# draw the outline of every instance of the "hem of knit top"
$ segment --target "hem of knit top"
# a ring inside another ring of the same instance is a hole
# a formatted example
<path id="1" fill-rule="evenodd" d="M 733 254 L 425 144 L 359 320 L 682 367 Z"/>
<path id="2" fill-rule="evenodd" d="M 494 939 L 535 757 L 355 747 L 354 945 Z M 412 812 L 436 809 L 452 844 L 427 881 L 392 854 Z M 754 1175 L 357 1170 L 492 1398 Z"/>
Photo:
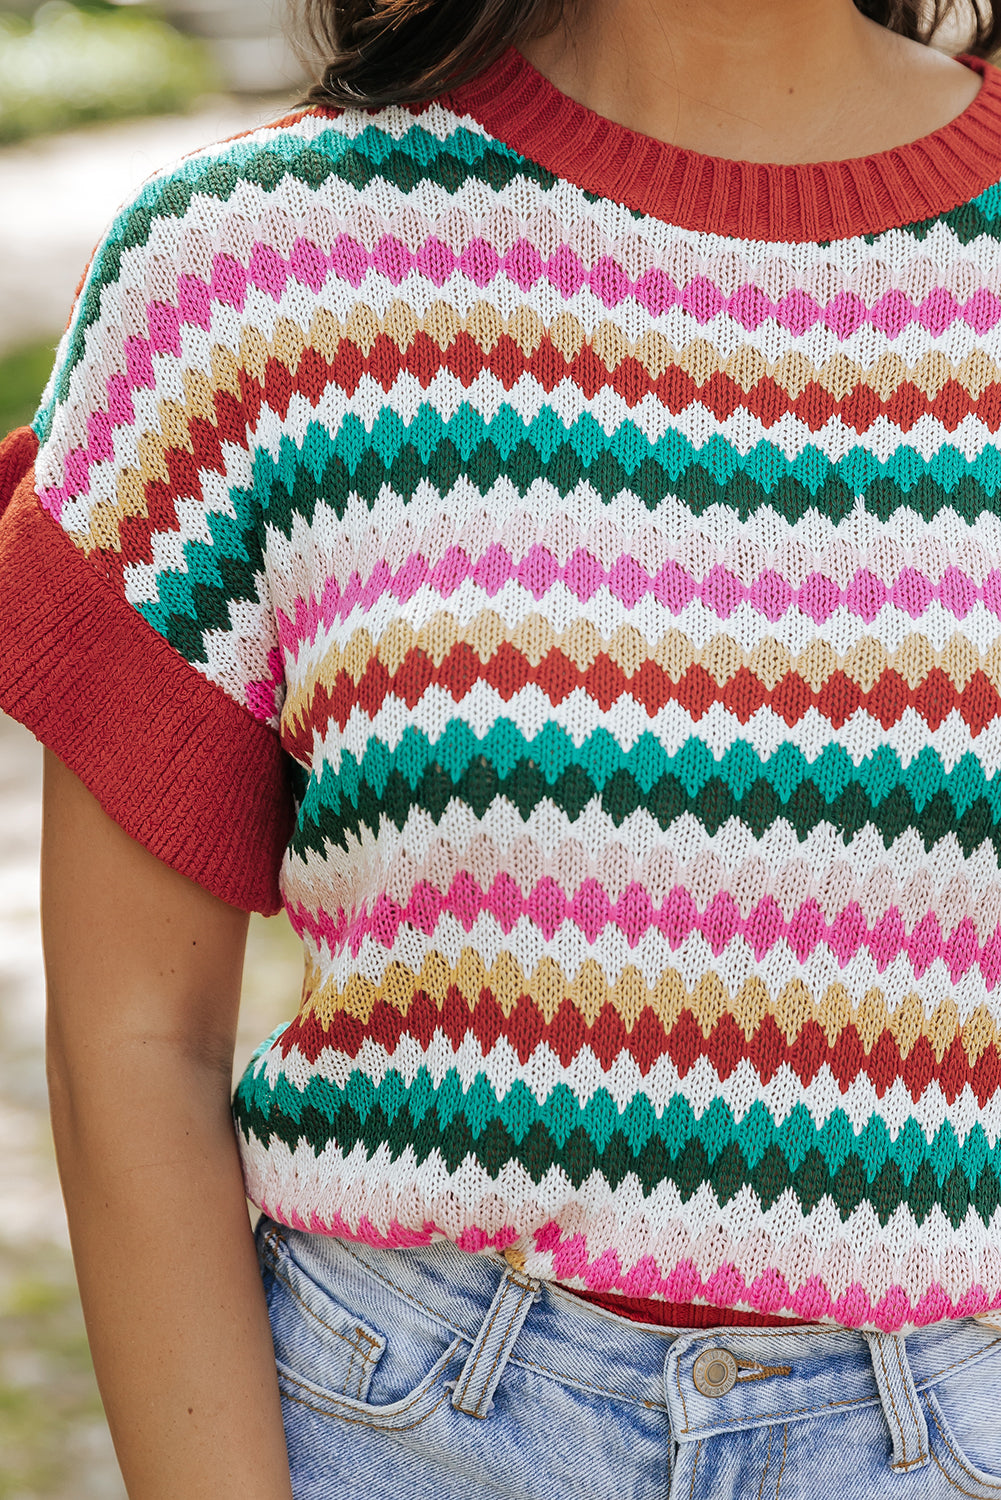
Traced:
<path id="1" fill-rule="evenodd" d="M 978 95 L 957 118 L 933 133 L 888 151 L 840 161 L 792 165 L 751 163 L 703 155 L 630 130 L 599 115 L 560 92 L 513 47 L 477 78 L 451 91 L 441 100 L 449 109 L 474 118 L 489 134 L 549 171 L 591 193 L 694 232 L 774 242 L 819 242 L 878 233 L 941 215 L 971 200 L 997 181 L 1001 132 L 1001 71 L 976 58 L 960 59 L 983 79 Z"/>

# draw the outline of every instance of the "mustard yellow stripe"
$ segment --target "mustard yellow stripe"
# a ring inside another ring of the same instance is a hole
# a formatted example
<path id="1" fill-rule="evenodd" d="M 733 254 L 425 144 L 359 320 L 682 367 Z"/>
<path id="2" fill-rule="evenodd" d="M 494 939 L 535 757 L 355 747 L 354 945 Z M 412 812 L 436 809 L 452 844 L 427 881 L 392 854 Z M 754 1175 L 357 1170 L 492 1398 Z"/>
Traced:
<path id="1" fill-rule="evenodd" d="M 679 972 L 668 967 L 651 988 L 637 968 L 628 965 L 611 985 L 598 962 L 589 958 L 571 980 L 553 958 L 545 957 L 528 974 L 513 955 L 504 951 L 490 967 L 473 948 L 466 948 L 454 968 L 442 955 L 432 951 L 416 971 L 399 961 L 390 961 L 379 983 L 354 974 L 342 988 L 307 963 L 301 1017 L 313 1016 L 327 1026 L 336 1014 L 345 1013 L 367 1025 L 377 1003 L 386 1004 L 406 1017 L 416 995 L 423 994 L 441 1009 L 449 992 L 460 995 L 472 1014 L 486 988 L 507 1017 L 524 996 L 534 1004 L 548 1025 L 567 999 L 591 1027 L 609 1004 L 630 1033 L 645 1009 L 650 1009 L 668 1032 L 686 1009 L 692 1014 L 706 1039 L 725 1015 L 731 1016 L 749 1043 L 768 1015 L 791 1046 L 808 1022 L 817 1023 L 832 1048 L 846 1027 L 853 1025 L 867 1054 L 885 1031 L 891 1033 L 905 1059 L 922 1036 L 927 1039 L 938 1063 L 958 1035 L 971 1065 L 999 1041 L 999 1029 L 986 1006 L 980 1005 L 963 1024 L 953 998 L 942 1000 L 928 1018 L 920 993 L 913 990 L 891 1011 L 882 990 L 875 986 L 854 1000 L 843 983 L 829 985 L 818 999 L 800 978 L 785 984 L 773 1000 L 760 976 L 749 978 L 731 995 L 718 975 L 710 971 L 690 990 Z"/>
<path id="2" fill-rule="evenodd" d="M 604 654 L 628 679 L 651 661 L 676 684 L 692 666 L 701 666 L 718 686 L 724 686 L 741 668 L 746 668 L 770 691 L 791 673 L 799 675 L 816 693 L 839 671 L 867 693 L 887 671 L 896 671 L 913 692 L 933 670 L 941 670 L 960 693 L 978 671 L 1001 693 L 1001 640 L 983 654 L 962 632 L 955 632 L 940 651 L 920 632 L 911 633 L 892 651 L 874 636 L 863 636 L 846 654 L 839 654 L 826 642 L 815 638 L 804 653 L 795 654 L 773 637 L 766 637 L 749 652 L 724 631 L 699 648 L 683 631 L 672 627 L 652 643 L 634 626 L 626 623 L 605 638 L 589 620 L 577 620 L 567 631 L 559 631 L 540 613 L 529 614 L 511 630 L 496 611 L 486 608 L 463 626 L 449 610 L 441 610 L 419 629 L 396 617 L 376 640 L 366 626 L 355 630 L 345 644 L 330 643 L 321 661 L 289 689 L 285 709 L 286 723 L 302 719 L 309 711 L 312 697 L 319 686 L 330 692 L 343 672 L 356 685 L 375 660 L 392 676 L 414 650 L 422 653 L 438 669 L 458 644 L 468 645 L 482 665 L 488 664 L 503 644 L 510 644 L 533 669 L 552 651 L 559 652 L 584 673 Z"/>

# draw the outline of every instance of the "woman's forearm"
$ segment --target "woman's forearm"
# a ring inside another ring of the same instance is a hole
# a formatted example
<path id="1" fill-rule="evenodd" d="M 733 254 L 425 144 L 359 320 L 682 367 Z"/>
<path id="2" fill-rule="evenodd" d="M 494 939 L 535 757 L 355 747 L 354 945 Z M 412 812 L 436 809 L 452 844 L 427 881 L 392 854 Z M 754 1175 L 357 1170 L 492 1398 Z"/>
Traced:
<path id="1" fill-rule="evenodd" d="M 290 1500 L 291 1492 L 270 1330 L 248 1219 L 228 1098 L 248 917 L 169 868 L 123 832 L 76 777 L 46 751 L 42 852 L 42 921 L 48 996 L 47 1055 L 55 1142 L 95 1368 L 131 1500 Z"/>
<path id="2" fill-rule="evenodd" d="M 243 1192 L 225 1079 L 219 1071 L 180 1053 L 168 1039 L 116 1037 L 114 1045 L 83 1046 L 71 1062 L 49 1045 L 53 1127 L 81 1293 L 97 1376 L 130 1500 L 287 1500 L 291 1493 L 270 1332 Z"/>

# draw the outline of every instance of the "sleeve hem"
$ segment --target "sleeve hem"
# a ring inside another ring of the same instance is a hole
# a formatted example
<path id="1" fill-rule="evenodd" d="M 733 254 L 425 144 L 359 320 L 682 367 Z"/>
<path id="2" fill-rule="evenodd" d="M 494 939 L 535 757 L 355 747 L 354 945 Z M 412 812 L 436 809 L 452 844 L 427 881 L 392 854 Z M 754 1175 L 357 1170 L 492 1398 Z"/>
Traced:
<path id="1" fill-rule="evenodd" d="M 39 505 L 30 466 L 15 488 L 0 526 L 0 707 L 23 724 L 75 772 L 120 826 L 155 856 L 231 905 L 269 915 L 281 908 L 277 874 L 292 825 L 292 804 L 279 737 L 209 682 L 114 592 Z"/>

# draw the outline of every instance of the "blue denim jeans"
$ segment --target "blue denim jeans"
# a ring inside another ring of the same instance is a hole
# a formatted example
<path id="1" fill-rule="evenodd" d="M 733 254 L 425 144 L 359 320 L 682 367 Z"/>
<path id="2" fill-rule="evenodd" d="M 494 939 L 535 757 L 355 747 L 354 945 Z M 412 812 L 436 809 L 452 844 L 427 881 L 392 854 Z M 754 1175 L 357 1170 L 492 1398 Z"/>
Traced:
<path id="1" fill-rule="evenodd" d="M 385 1251 L 281 1228 L 265 1218 L 258 1229 L 258 1242 L 274 1337 L 295 1500 L 769 1500 L 932 1500 L 963 1495 L 1001 1500 L 1001 1332 L 971 1321 L 937 1324 L 903 1338 L 831 1328 L 663 1330 L 625 1320 L 525 1276 L 504 1261 L 466 1254 L 446 1242 L 419 1249 Z"/>

